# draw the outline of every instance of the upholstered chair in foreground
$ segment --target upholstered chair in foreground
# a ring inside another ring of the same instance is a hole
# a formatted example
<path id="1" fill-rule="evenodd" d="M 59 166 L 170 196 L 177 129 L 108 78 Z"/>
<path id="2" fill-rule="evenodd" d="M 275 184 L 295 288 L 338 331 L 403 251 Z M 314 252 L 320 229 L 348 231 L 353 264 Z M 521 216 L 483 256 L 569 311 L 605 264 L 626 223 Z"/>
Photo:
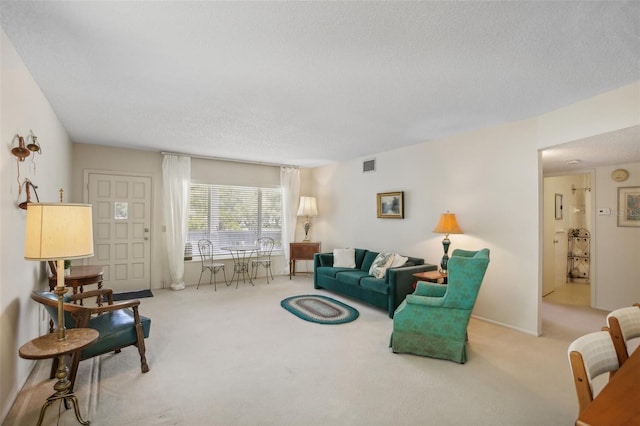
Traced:
<path id="1" fill-rule="evenodd" d="M 414 293 L 407 296 L 395 312 L 393 323 L 393 333 L 391 339 L 391 346 L 394 353 L 409 353 L 425 356 L 450 360 L 460 363 L 465 363 L 467 359 L 467 326 L 484 276 L 489 263 L 489 248 L 476 251 L 455 250 L 448 264 L 448 285 L 418 282 Z"/>
<path id="2" fill-rule="evenodd" d="M 69 375 L 72 390 L 75 383 L 79 361 L 110 352 L 119 353 L 122 348 L 129 346 L 137 346 L 140 357 L 141 370 L 144 374 L 149 371 L 146 356 L 145 339 L 149 336 L 151 320 L 138 314 L 139 300 L 132 300 L 113 304 L 112 289 L 99 289 L 65 297 L 64 309 L 65 319 L 65 327 L 70 328 L 91 328 L 99 331 L 99 337 L 97 341 L 86 348 L 73 355 Z M 47 311 L 57 327 L 57 295 L 51 292 L 39 291 L 33 291 L 32 299 L 42 304 Z M 83 299 L 100 297 L 101 301 L 104 295 L 107 300 L 107 305 L 92 307 L 87 307 L 73 303 Z M 52 375 L 57 370 L 56 357 L 52 366 Z"/>

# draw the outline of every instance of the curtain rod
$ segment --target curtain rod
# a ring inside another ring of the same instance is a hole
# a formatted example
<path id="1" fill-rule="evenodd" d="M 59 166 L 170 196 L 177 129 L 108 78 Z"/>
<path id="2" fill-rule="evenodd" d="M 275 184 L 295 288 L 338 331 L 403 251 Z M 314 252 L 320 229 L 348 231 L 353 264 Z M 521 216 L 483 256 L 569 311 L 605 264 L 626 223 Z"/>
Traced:
<path id="1" fill-rule="evenodd" d="M 272 166 L 281 167 L 300 168 L 300 166 L 295 166 L 283 164 L 272 163 L 252 161 L 246 160 L 234 159 L 219 157 L 206 156 L 172 152 L 161 151 L 160 153 L 163 155 L 168 155 L 187 156 L 192 158 L 210 160 L 214 160 L 240 163 L 257 165 Z"/>

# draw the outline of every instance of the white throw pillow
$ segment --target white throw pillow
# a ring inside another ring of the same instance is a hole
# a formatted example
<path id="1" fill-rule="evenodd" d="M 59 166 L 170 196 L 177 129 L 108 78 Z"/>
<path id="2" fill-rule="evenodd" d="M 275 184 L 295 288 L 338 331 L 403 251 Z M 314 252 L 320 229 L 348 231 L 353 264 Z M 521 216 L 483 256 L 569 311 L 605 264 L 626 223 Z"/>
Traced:
<path id="1" fill-rule="evenodd" d="M 400 255 L 396 253 L 394 256 L 393 261 L 389 267 L 390 268 L 398 267 L 402 266 L 408 261 L 408 257 L 405 257 Z"/>
<path id="2" fill-rule="evenodd" d="M 376 278 L 383 278 L 389 266 L 393 262 L 394 258 L 394 253 L 383 253 L 378 254 L 374 260 L 370 269 L 368 273 Z"/>
<path id="3" fill-rule="evenodd" d="M 346 248 L 344 249 L 334 249 L 333 253 L 334 259 L 333 266 L 336 267 L 355 268 L 355 249 L 351 248 Z"/>

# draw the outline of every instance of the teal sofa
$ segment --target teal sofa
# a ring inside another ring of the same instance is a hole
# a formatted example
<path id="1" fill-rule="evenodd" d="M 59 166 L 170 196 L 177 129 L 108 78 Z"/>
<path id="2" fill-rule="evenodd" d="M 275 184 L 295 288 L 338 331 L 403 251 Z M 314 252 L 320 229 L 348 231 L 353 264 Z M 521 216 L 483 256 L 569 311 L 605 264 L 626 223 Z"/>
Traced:
<path id="1" fill-rule="evenodd" d="M 435 284 L 419 281 L 414 293 L 407 296 L 395 312 L 393 323 L 393 331 L 390 345 L 394 353 L 407 353 L 455 361 L 462 364 L 467 361 L 467 327 L 486 271 L 490 260 L 490 250 L 485 248 L 478 251 L 455 250 L 448 262 L 448 285 Z"/>
<path id="2" fill-rule="evenodd" d="M 376 256 L 380 253 L 364 249 L 355 249 L 355 268 L 333 267 L 333 253 L 318 253 L 314 255 L 314 288 L 327 290 L 357 299 L 387 311 L 390 318 L 392 318 L 396 309 L 409 293 L 413 292 L 413 284 L 417 281 L 413 274 L 426 271 L 437 270 L 437 265 L 425 264 L 422 258 L 409 257 L 404 266 L 387 269 L 384 278 L 376 278 L 369 274 L 369 270 Z"/>

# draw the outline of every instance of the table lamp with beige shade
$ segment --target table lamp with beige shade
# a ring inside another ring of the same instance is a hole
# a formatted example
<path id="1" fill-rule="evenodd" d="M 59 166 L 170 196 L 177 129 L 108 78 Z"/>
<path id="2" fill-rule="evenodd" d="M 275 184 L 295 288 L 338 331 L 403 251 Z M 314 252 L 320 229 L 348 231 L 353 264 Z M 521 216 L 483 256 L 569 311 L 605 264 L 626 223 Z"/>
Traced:
<path id="1" fill-rule="evenodd" d="M 64 259 L 75 259 L 93 256 L 92 206 L 85 204 L 53 203 L 29 203 L 27 208 L 25 246 L 25 259 L 39 261 L 57 261 L 57 271 L 64 271 Z M 48 353 L 60 353 L 56 375 L 58 381 L 54 386 L 56 393 L 48 399 L 41 413 L 40 423 L 45 410 L 55 400 L 64 400 L 65 404 L 69 401 L 73 403 L 78 421 L 83 424 L 89 424 L 80 417 L 77 405 L 77 400 L 70 387 L 71 383 L 68 379 L 68 369 L 65 364 L 65 353 L 69 352 L 68 346 L 75 344 L 67 340 L 67 332 L 65 328 L 63 296 L 66 292 L 64 277 L 64 273 L 58 273 L 56 286 L 54 291 L 58 299 L 56 340 L 47 341 L 48 347 L 42 349 Z"/>
<path id="2" fill-rule="evenodd" d="M 449 234 L 464 234 L 457 222 L 455 214 L 448 212 L 442 214 L 438 223 L 433 232 L 438 233 L 445 234 L 445 237 L 442 242 L 444 250 L 444 254 L 442 258 L 439 270 L 442 274 L 447 272 L 447 266 L 449 258 L 448 255 L 448 250 L 451 242 L 449 239 Z"/>
<path id="3" fill-rule="evenodd" d="M 303 242 L 310 242 L 310 239 L 308 237 L 308 233 L 311 225 L 310 221 L 310 217 L 314 217 L 318 215 L 317 204 L 315 197 L 305 196 L 301 196 L 297 216 L 304 216 L 305 220 L 304 224 L 305 236 Z"/>

